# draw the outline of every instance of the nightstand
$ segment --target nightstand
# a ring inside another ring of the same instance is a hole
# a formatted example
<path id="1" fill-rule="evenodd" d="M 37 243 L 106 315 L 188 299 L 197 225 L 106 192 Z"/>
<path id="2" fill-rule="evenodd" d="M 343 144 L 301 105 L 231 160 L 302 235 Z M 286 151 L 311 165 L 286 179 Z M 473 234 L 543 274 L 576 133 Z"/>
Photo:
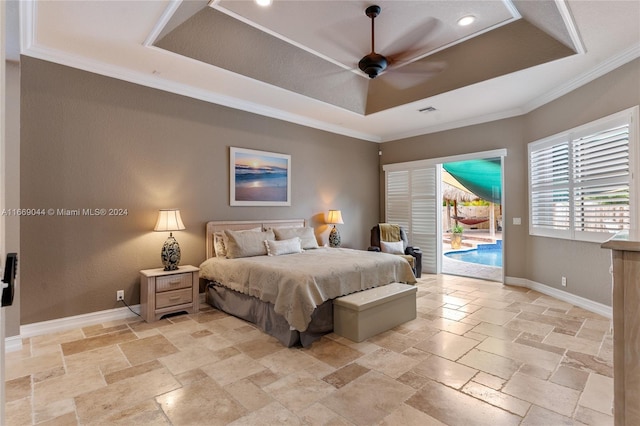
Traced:
<path id="1" fill-rule="evenodd" d="M 141 313 L 144 320 L 148 322 L 155 321 L 168 314 L 184 311 L 191 313 L 197 313 L 199 309 L 199 268 L 189 265 L 185 265 L 176 270 L 166 271 L 162 268 L 140 270 L 141 277 L 140 286 L 141 295 L 140 299 Z"/>

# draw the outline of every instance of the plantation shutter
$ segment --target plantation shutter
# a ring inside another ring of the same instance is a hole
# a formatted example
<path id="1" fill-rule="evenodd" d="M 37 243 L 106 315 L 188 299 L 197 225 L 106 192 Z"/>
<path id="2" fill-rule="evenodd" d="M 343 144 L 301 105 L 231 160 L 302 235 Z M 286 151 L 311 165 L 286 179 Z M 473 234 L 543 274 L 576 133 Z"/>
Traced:
<path id="1" fill-rule="evenodd" d="M 616 232 L 623 229 L 628 229 L 630 224 L 630 212 L 629 208 L 630 180 L 629 128 L 628 124 L 595 133 L 584 137 L 578 138 L 573 141 L 573 175 L 574 227 L 576 233 L 593 232 Z"/>
<path id="2" fill-rule="evenodd" d="M 413 246 L 419 246 L 423 254 L 422 266 L 425 273 L 437 273 L 437 259 L 438 253 L 436 244 L 433 243 L 437 241 L 437 228 L 438 206 L 436 194 L 437 190 L 437 182 L 436 177 L 437 173 L 436 166 L 424 169 L 411 170 L 411 198 L 412 202 L 411 217 L 411 231 L 409 235 L 409 240 Z"/>
<path id="3" fill-rule="evenodd" d="M 438 249 L 437 226 L 439 215 L 437 189 L 437 183 L 439 179 L 439 169 L 434 166 L 430 167 L 386 172 L 386 222 L 400 224 L 408 234 L 410 245 L 420 247 L 423 254 L 422 269 L 424 273 L 437 273 L 437 265 L 439 253 Z"/>
<path id="4" fill-rule="evenodd" d="M 597 242 L 605 241 L 611 234 L 631 227 L 638 203 L 633 172 L 638 168 L 637 155 L 637 126 L 638 106 L 604 118 L 556 136 L 529 144 L 530 234 Z"/>
<path id="5" fill-rule="evenodd" d="M 569 146 L 568 141 L 552 142 L 530 150 L 530 203 L 531 209 L 530 226 L 537 230 L 538 235 L 559 236 L 563 233 L 566 237 L 570 236 L 570 189 Z"/>
<path id="6" fill-rule="evenodd" d="M 387 172 L 386 207 L 386 222 L 401 225 L 406 231 L 409 227 L 411 215 L 411 211 L 409 185 L 409 170 Z"/>

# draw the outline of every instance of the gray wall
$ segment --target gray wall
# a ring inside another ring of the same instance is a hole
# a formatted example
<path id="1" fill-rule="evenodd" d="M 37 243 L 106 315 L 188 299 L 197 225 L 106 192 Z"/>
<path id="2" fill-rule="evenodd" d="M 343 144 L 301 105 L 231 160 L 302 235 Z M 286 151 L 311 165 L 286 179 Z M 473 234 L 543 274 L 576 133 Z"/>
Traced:
<path id="1" fill-rule="evenodd" d="M 432 158 L 436 158 L 507 148 L 507 156 L 504 162 L 504 196 L 506 200 L 504 223 L 505 227 L 504 240 L 505 248 L 505 276 L 524 277 L 526 269 L 525 257 L 518 255 L 525 250 L 524 239 L 527 231 L 525 225 L 511 226 L 512 217 L 526 217 L 527 202 L 526 145 L 523 140 L 523 117 L 516 117 L 509 119 L 420 136 L 382 144 L 382 163 L 387 164 Z M 384 184 L 381 184 L 381 200 L 384 200 Z M 381 201 L 381 217 L 384 217 L 384 202 Z"/>
<path id="2" fill-rule="evenodd" d="M 569 94 L 524 116 L 376 145 L 214 105 L 26 57 L 22 57 L 20 160 L 20 208 L 128 208 L 127 217 L 23 217 L 20 221 L 21 325 L 118 307 L 114 300 L 115 290 L 124 289 L 128 304 L 139 302 L 138 270 L 159 266 L 159 250 L 167 235 L 152 232 L 158 208 L 180 207 L 187 229 L 175 234 L 181 244 L 184 264 L 198 265 L 204 258 L 204 223 L 209 220 L 246 220 L 260 218 L 305 218 L 315 227 L 322 244 L 329 234 L 322 217 L 329 208 L 341 208 L 346 223 L 340 227 L 345 247 L 364 248 L 368 245 L 368 228 L 384 216 L 380 165 L 506 148 L 505 173 L 506 276 L 528 279 L 558 288 L 561 274 L 568 277 L 568 291 L 601 303 L 610 304 L 609 253 L 597 245 L 528 236 L 526 154 L 527 143 L 640 103 L 640 61 L 633 62 Z M 292 207 L 230 207 L 228 197 L 228 148 L 232 146 L 292 154 L 293 184 Z M 521 227 L 510 224 L 513 216 L 523 218 Z M 378 160 L 377 149 L 384 153 Z"/>
<path id="3" fill-rule="evenodd" d="M 610 252 L 600 248 L 599 244 L 578 242 L 549 238 L 532 237 L 528 235 L 527 143 L 531 142 L 640 104 L 640 60 L 636 60 L 568 94 L 523 116 L 385 143 L 382 146 L 381 164 L 387 164 L 431 158 L 436 158 L 502 148 L 508 149 L 504 172 L 505 214 L 505 273 L 506 277 L 523 278 L 563 290 L 611 306 Z M 522 217 L 522 225 L 512 225 L 512 217 Z M 567 276 L 567 287 L 560 287 L 561 276 Z M 380 196 L 384 201 L 384 185 L 381 185 Z M 383 201 L 381 207 L 381 217 L 385 217 Z"/>
<path id="4" fill-rule="evenodd" d="M 640 104 L 640 60 L 636 60 L 615 70 L 600 78 L 528 114 L 526 118 L 524 135 L 527 142 L 543 138 Z M 602 250 L 598 244 L 539 237 L 527 237 L 527 254 L 528 252 L 526 277 L 533 281 L 543 283 L 561 289 L 561 276 L 567 276 L 567 285 L 566 290 L 586 298 L 609 305 L 611 304 L 611 276 L 609 272 L 611 261 L 610 250 Z"/>
<path id="5" fill-rule="evenodd" d="M 20 141 L 20 67 L 18 63 L 6 61 L 6 74 L 5 149 L 6 166 L 5 173 L 6 184 L 5 189 L 6 208 L 17 208 L 20 204 L 20 165 L 19 161 Z M 21 273 L 16 276 L 16 289 L 13 306 L 5 308 L 6 320 L 5 332 L 7 336 L 20 335 L 20 291 Z M 5 216 L 6 244 L 7 253 L 12 252 L 17 252 L 20 266 L 21 258 L 19 225 L 21 220 L 16 216 Z M 4 268 L 4 262 L 1 267 Z"/>
<path id="6" fill-rule="evenodd" d="M 339 225 L 344 247 L 367 248 L 370 227 L 378 221 L 378 145 L 222 107 L 27 57 L 22 57 L 21 153 L 20 164 L 21 208 L 63 209 L 126 208 L 129 215 L 120 217 L 58 216 L 21 217 L 21 324 L 26 324 L 119 307 L 114 298 L 116 290 L 125 289 L 125 301 L 131 304 L 139 303 L 139 270 L 160 266 L 160 249 L 167 234 L 152 232 L 159 208 L 179 207 L 187 230 L 174 233 L 182 248 L 182 264 L 200 265 L 205 255 L 204 231 L 207 220 L 236 220 L 305 218 L 314 227 L 322 243 L 327 242 L 328 229 L 323 220 L 328 208 L 342 209 L 345 225 Z M 290 154 L 292 158 L 292 207 L 229 207 L 229 150 L 230 146 Z"/>

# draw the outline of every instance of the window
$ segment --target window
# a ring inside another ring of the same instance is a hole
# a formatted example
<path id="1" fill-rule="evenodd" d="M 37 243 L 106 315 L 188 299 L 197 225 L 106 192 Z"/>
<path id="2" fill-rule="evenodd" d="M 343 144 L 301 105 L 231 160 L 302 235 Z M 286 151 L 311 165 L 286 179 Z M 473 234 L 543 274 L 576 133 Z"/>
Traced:
<path id="1" fill-rule="evenodd" d="M 529 144 L 529 229 L 531 235 L 545 236 L 586 241 L 602 242 L 609 238 L 611 234 L 629 228 L 637 216 L 638 196 L 635 191 L 634 174 L 638 167 L 637 154 L 637 137 L 638 106 L 560 134 Z"/>

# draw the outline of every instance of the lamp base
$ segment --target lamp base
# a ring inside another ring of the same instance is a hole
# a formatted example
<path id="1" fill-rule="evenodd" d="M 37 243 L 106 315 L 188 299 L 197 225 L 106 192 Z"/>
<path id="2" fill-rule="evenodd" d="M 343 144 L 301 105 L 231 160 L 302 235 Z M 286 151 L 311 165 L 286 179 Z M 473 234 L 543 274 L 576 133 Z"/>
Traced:
<path id="1" fill-rule="evenodd" d="M 334 226 L 331 231 L 329 237 L 329 243 L 330 247 L 335 248 L 339 247 L 341 244 L 341 238 L 339 233 L 337 229 L 334 224 Z"/>
<path id="2" fill-rule="evenodd" d="M 176 239 L 170 234 L 162 247 L 161 256 L 162 263 L 165 271 L 170 271 L 178 269 L 178 265 L 180 261 L 181 257 L 181 253 L 179 245 Z"/>

